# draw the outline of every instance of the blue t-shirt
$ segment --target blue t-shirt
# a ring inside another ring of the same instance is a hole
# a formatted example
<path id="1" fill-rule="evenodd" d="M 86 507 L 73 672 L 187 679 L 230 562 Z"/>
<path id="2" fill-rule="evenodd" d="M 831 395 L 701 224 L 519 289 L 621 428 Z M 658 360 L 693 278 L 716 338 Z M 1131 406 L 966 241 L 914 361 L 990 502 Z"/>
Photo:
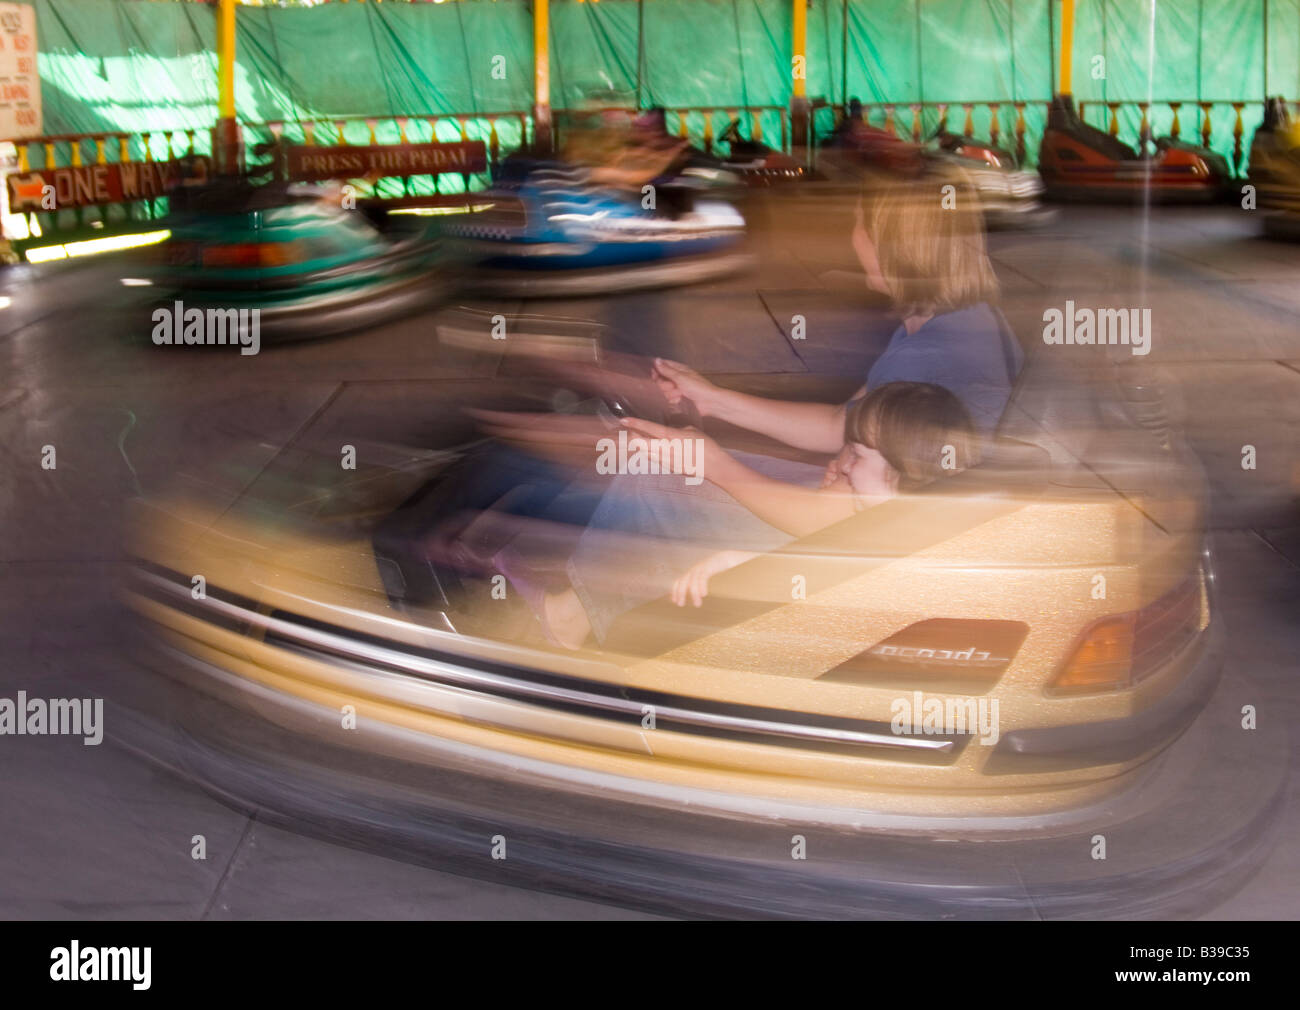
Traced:
<path id="1" fill-rule="evenodd" d="M 910 336 L 900 324 L 880 358 L 874 363 L 867 376 L 867 391 L 893 381 L 925 382 L 941 386 L 952 392 L 965 406 L 980 437 L 990 438 L 1005 408 L 1012 385 L 1023 363 L 1023 352 L 1002 313 L 985 302 L 972 307 L 934 316 Z"/>

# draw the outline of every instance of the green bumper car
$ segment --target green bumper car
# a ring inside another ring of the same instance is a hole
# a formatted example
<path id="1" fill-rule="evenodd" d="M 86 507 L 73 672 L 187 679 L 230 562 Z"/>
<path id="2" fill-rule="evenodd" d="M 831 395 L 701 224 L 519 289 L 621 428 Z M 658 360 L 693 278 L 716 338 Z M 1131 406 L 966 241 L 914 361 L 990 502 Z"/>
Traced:
<path id="1" fill-rule="evenodd" d="M 316 187 L 231 180 L 208 185 L 174 196 L 171 238 L 161 248 L 154 283 L 160 306 L 239 311 L 241 320 L 250 316 L 241 310 L 256 310 L 262 340 L 298 340 L 333 335 L 376 324 L 434 306 L 446 297 L 451 283 L 436 226 L 418 218 L 387 218 L 359 210 L 345 209 L 341 193 Z"/>

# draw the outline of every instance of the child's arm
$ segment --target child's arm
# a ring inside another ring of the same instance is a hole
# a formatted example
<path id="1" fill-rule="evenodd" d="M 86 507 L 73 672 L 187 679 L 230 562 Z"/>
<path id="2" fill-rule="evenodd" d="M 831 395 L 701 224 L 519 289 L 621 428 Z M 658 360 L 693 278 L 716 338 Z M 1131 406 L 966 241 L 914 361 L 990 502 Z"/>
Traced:
<path id="1" fill-rule="evenodd" d="M 698 608 L 707 594 L 709 578 L 758 556 L 756 553 L 736 550 L 724 550 L 711 555 L 699 562 L 676 580 L 671 591 L 671 599 L 677 606 L 685 606 L 688 601 L 694 606 Z"/>
<path id="2" fill-rule="evenodd" d="M 796 538 L 805 536 L 835 524 L 854 515 L 860 505 L 875 504 L 875 500 L 854 497 L 849 491 L 848 480 L 841 476 L 819 490 L 766 477 L 724 453 L 715 453 L 713 460 L 705 459 L 704 476 L 729 494 L 761 519 Z"/>
<path id="3" fill-rule="evenodd" d="M 675 439 L 694 438 L 699 446 L 697 457 L 700 468 L 697 475 L 723 489 L 762 520 L 796 538 L 808 535 L 852 516 L 856 510 L 853 497 L 841 491 L 847 482 L 832 484 L 817 490 L 767 477 L 728 454 L 712 439 L 692 429 L 674 429 L 640 419 L 626 418 L 621 423 L 629 429 L 652 440 L 663 440 L 664 445 Z"/>

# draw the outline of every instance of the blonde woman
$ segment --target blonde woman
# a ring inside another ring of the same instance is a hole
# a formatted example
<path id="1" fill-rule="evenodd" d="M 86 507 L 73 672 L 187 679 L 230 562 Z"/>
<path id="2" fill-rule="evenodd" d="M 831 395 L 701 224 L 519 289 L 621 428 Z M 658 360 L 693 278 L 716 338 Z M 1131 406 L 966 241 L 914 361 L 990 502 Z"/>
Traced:
<path id="1" fill-rule="evenodd" d="M 965 177 L 956 174 L 928 182 L 898 182 L 868 188 L 857 208 L 851 242 L 871 288 L 888 295 L 902 323 L 850 402 L 889 381 L 928 382 L 950 389 L 967 408 L 980 435 L 989 436 L 998 423 L 1024 354 L 996 304 L 999 287 L 986 251 L 978 199 Z M 700 413 L 771 437 L 799 449 L 832 453 L 842 450 L 846 404 L 832 405 L 771 400 L 716 386 L 684 364 L 657 358 L 654 368 L 658 384 L 671 405 L 690 398 Z"/>

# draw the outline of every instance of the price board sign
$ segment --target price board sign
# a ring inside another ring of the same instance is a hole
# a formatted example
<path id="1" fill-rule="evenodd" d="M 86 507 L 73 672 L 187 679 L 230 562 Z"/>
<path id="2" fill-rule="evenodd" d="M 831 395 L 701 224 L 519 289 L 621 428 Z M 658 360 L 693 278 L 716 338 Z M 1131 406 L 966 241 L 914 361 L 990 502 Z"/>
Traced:
<path id="1" fill-rule="evenodd" d="M 13 140 L 40 135 L 42 131 L 41 92 L 37 63 L 36 17 L 34 7 L 10 3 L 0 3 L 0 140 Z"/>

